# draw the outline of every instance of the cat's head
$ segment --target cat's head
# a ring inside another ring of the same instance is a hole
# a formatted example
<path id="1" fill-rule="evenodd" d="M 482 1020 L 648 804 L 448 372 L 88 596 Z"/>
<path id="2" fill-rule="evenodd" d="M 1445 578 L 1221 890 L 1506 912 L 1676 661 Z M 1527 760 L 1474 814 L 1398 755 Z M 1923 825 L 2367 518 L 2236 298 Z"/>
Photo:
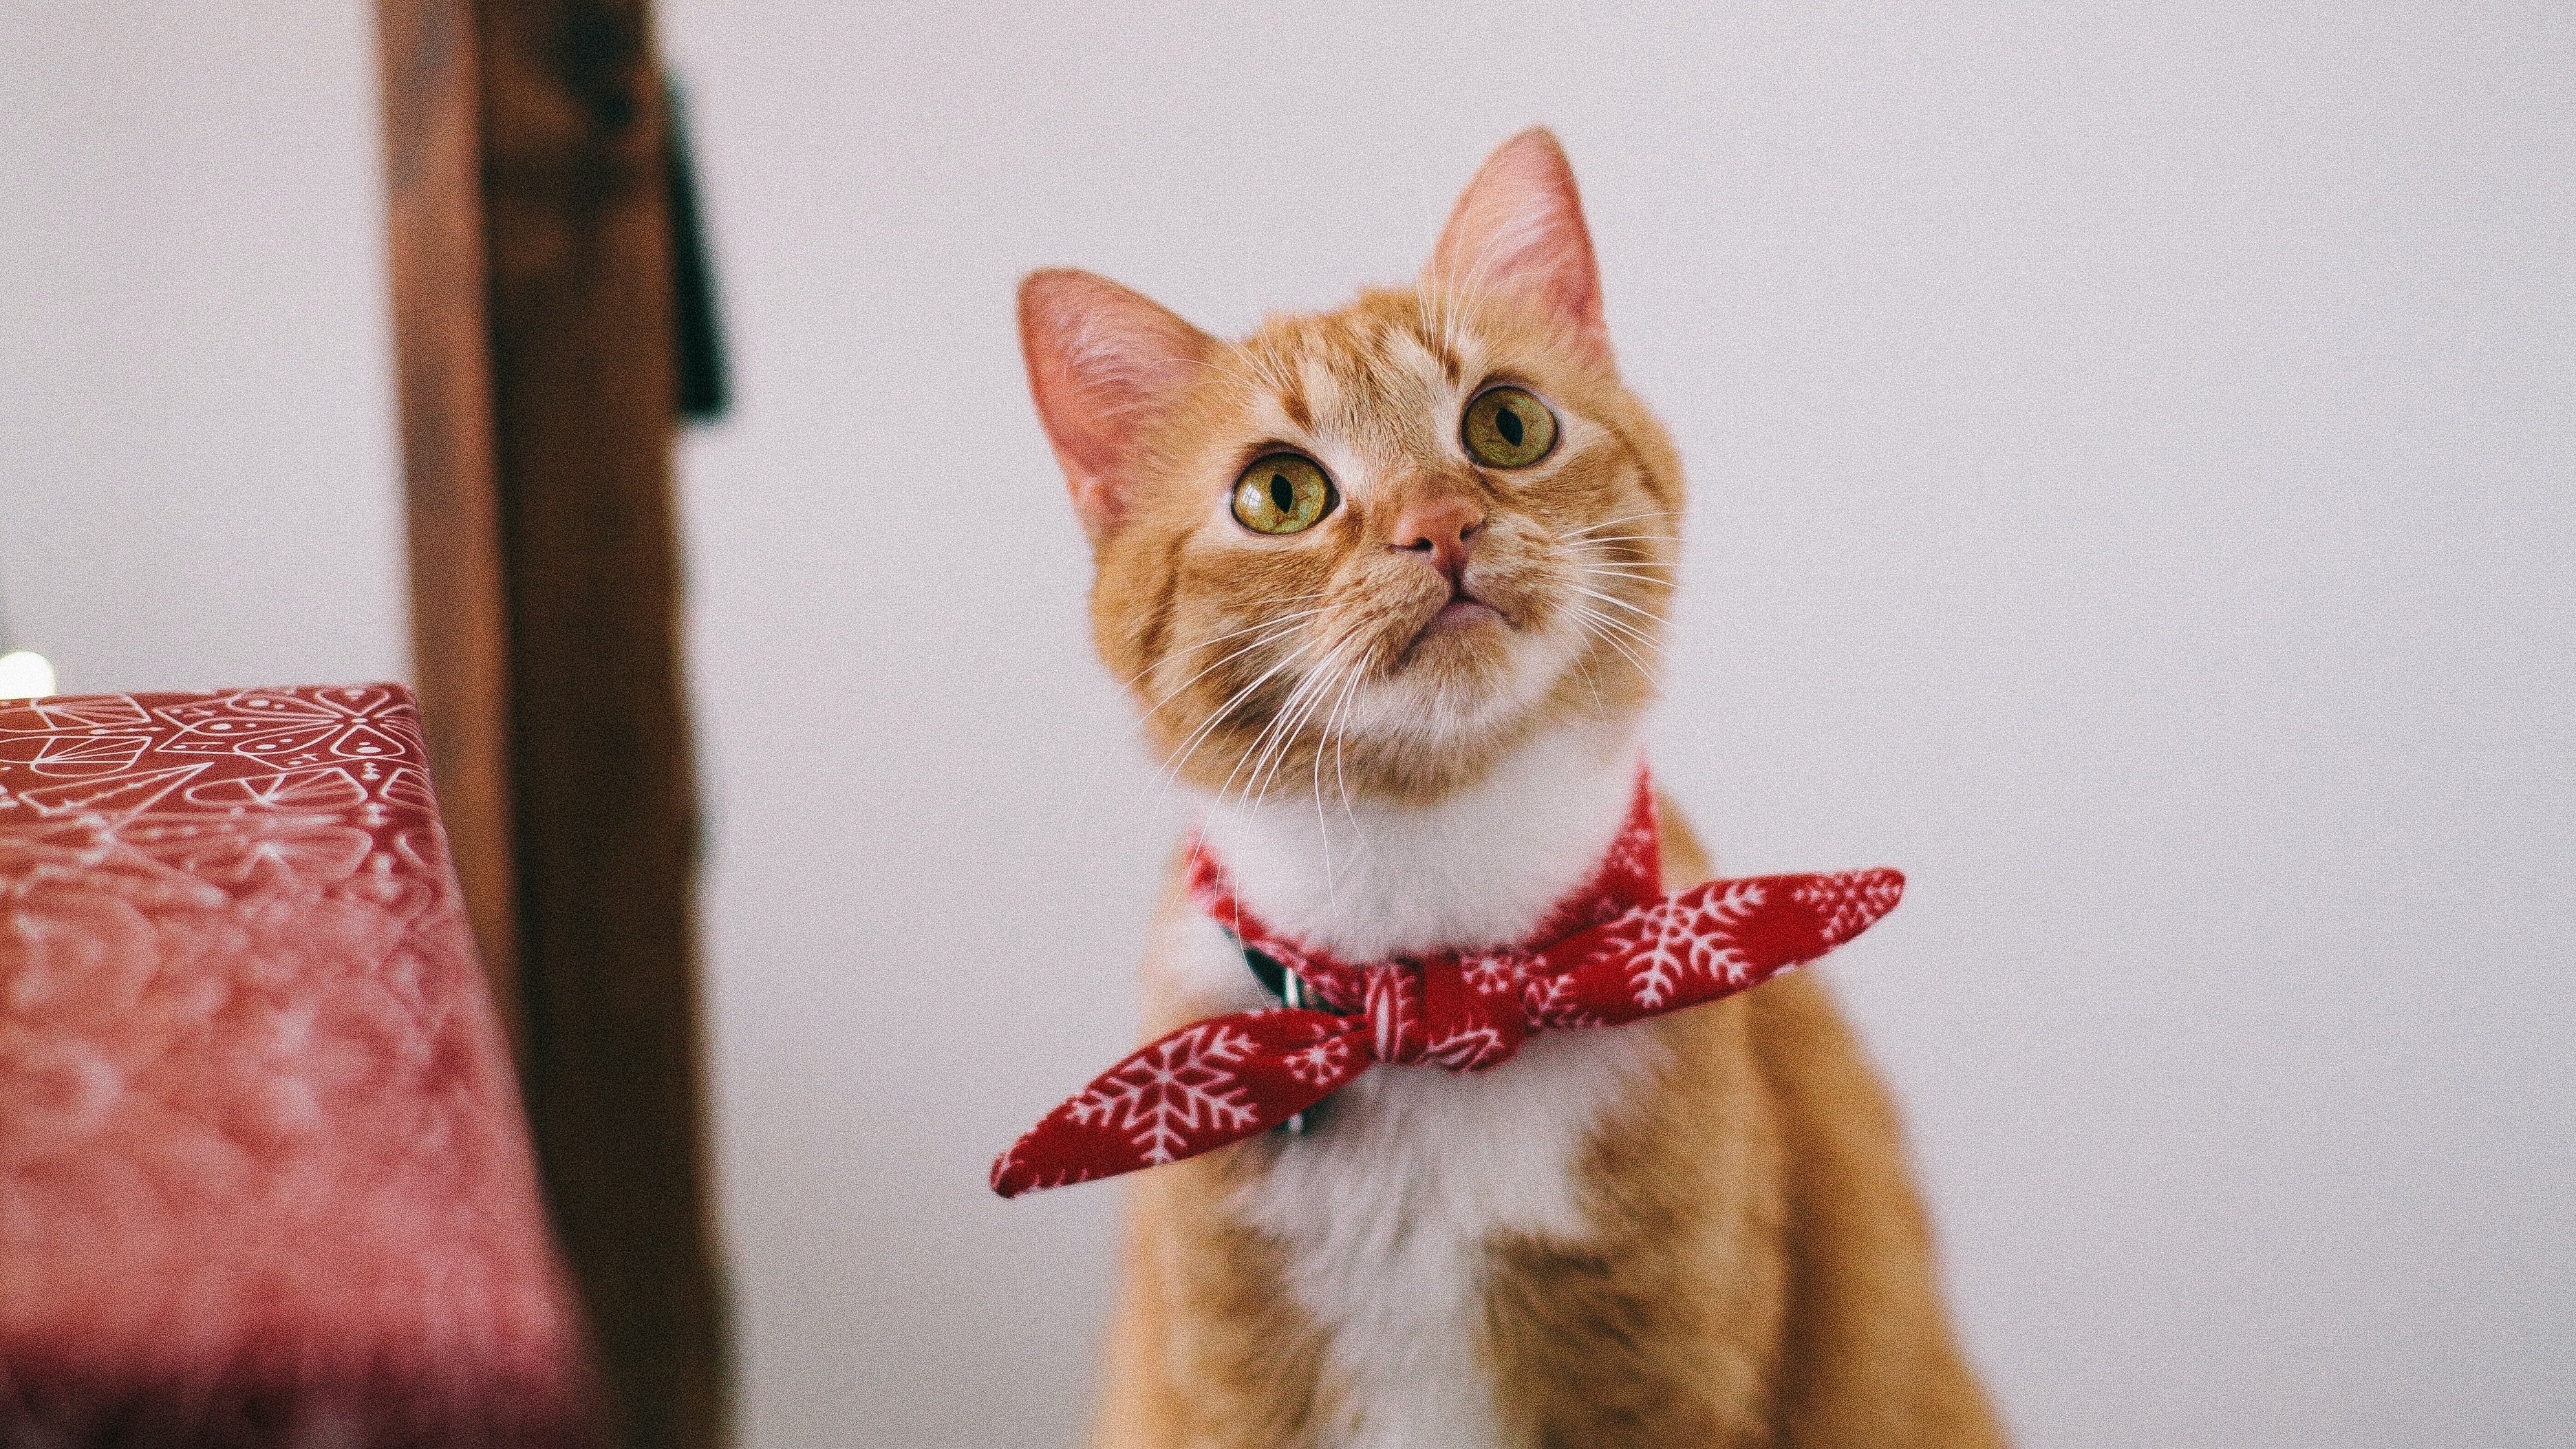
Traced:
<path id="1" fill-rule="evenodd" d="M 1094 622 L 1097 647 L 1141 703 L 1150 739 L 1179 778 L 1223 794 L 1432 799 L 1478 779 L 1502 753 L 1546 727 L 1631 719 L 1649 698 L 1678 548 L 1684 485 L 1665 432 L 1618 380 L 1604 324 L 1596 266 L 1570 168 L 1552 134 L 1533 129 L 1500 146 L 1469 184 L 1414 287 L 1369 292 L 1338 312 L 1271 318 L 1241 343 L 1217 340 L 1139 294 L 1082 271 L 1039 271 L 1021 286 L 1019 321 L 1033 395 L 1095 553 Z"/>

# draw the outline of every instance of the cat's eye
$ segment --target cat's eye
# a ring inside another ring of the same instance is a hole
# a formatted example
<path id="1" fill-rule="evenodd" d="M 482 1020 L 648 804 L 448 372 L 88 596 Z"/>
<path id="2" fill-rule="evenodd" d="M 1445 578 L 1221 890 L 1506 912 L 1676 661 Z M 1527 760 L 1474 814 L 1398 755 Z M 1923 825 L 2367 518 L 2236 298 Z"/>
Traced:
<path id="1" fill-rule="evenodd" d="M 1496 468 L 1521 468 L 1538 462 L 1552 450 L 1558 434 L 1557 420 L 1547 406 L 1531 393 L 1515 386 L 1503 385 L 1487 389 L 1469 404 L 1462 422 L 1461 441 L 1471 458 Z"/>
<path id="2" fill-rule="evenodd" d="M 1337 501 L 1337 492 L 1319 465 L 1296 453 L 1279 453 L 1262 457 L 1246 470 L 1235 488 L 1232 507 L 1235 518 L 1246 527 L 1266 535 L 1296 534 L 1312 526 L 1330 512 Z"/>

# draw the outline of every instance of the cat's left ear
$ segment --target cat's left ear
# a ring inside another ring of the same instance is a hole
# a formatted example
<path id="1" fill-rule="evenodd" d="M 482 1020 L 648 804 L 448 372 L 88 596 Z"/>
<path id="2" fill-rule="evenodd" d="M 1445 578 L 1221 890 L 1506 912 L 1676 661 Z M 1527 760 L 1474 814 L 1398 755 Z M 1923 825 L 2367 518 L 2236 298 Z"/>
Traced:
<path id="1" fill-rule="evenodd" d="M 1597 266 L 1570 163 L 1555 136 L 1544 127 L 1534 127 L 1505 141 L 1488 158 L 1459 198 L 1421 280 L 1437 296 L 1456 297 L 1514 293 L 1537 305 L 1588 353 L 1606 363 L 1610 357 Z"/>
<path id="2" fill-rule="evenodd" d="M 1069 268 L 1036 271 L 1022 282 L 1019 295 L 1019 329 L 1033 400 L 1063 470 L 1078 516 L 1095 547 L 1129 510 L 1143 436 L 1198 382 L 1219 344 L 1206 334 L 1144 296 L 1097 275 Z"/>

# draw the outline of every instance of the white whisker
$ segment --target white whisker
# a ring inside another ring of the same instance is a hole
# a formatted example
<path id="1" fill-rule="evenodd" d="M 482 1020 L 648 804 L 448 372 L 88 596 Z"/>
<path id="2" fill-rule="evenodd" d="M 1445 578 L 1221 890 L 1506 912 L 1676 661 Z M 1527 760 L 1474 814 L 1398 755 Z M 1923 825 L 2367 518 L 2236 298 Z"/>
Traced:
<path id="1" fill-rule="evenodd" d="M 1300 620 L 1324 612 L 1320 607 L 1271 620 L 1253 627 L 1270 631 L 1221 657 L 1172 688 L 1147 706 L 1145 711 L 1150 715 L 1207 674 L 1244 655 L 1296 632 L 1289 626 Z M 1232 638 L 1234 633 L 1219 638 Z"/>
<path id="2" fill-rule="evenodd" d="M 1168 757 L 1162 775 L 1162 788 L 1167 789 L 1177 780 L 1179 772 L 1205 738 L 1235 706 L 1247 698 L 1263 684 L 1323 641 L 1310 640 L 1287 654 L 1209 713 L 1175 753 L 1177 757 Z"/>
<path id="3" fill-rule="evenodd" d="M 1324 641 L 1324 653 L 1318 664 L 1301 679 L 1256 737 L 1252 747 L 1233 769 L 1217 793 L 1221 800 L 1231 789 L 1235 779 L 1249 763 L 1253 772 L 1246 780 L 1246 794 L 1248 799 L 1255 783 L 1263 781 L 1263 771 L 1273 755 L 1290 747 L 1300 704 L 1317 685 L 1318 680 L 1328 678 L 1342 646 L 1350 636 L 1346 634 Z M 1262 782 L 1262 789 L 1266 795 L 1267 784 Z M 1270 743 L 1275 732 L 1276 744 Z"/>
<path id="4" fill-rule="evenodd" d="M 1655 651 L 1660 659 L 1666 652 L 1663 640 L 1657 635 L 1628 621 L 1602 612 L 1588 605 L 1576 604 L 1574 608 L 1577 613 L 1625 636 Z"/>
<path id="5" fill-rule="evenodd" d="M 1320 612 L 1320 608 L 1300 611 L 1286 616 L 1268 615 L 1242 627 L 1206 639 L 1192 641 L 1179 651 L 1182 656 L 1252 631 Z M 1121 682 L 1121 688 L 1134 688 L 1156 669 L 1173 659 L 1171 654 L 1150 661 L 1136 673 Z M 1330 590 L 1318 591 L 1262 601 L 1256 608 L 1273 609 L 1288 604 L 1324 597 Z"/>
<path id="6" fill-rule="evenodd" d="M 1683 510 L 1659 509 L 1632 513 L 1598 521 L 1581 528 L 1559 535 L 1560 539 L 1568 542 L 1595 534 L 1602 529 L 1654 517 L 1680 517 Z"/>
<path id="7" fill-rule="evenodd" d="M 1586 631 L 1623 656 L 1660 695 L 1660 681 L 1656 671 L 1611 633 Z M 1588 624 L 1597 624 L 1609 629 L 1625 632 L 1642 643 L 1652 644 L 1608 616 L 1585 610 L 1580 613 Z"/>
<path id="8" fill-rule="evenodd" d="M 1582 572 L 1588 575 L 1599 574 L 1640 580 L 1672 586 L 1673 582 L 1667 571 L 1653 569 L 1640 565 L 1591 563 L 1583 566 Z"/>
<path id="9" fill-rule="evenodd" d="M 1653 651 L 1660 657 L 1666 652 L 1663 641 L 1624 620 L 1587 608 L 1584 612 L 1594 622 L 1606 629 Z"/>
<path id="10" fill-rule="evenodd" d="M 1355 699 L 1363 671 L 1354 667 L 1326 725 L 1326 739 L 1333 749 L 1337 791 L 1355 843 L 1351 860 L 1354 864 L 1366 854 L 1366 840 L 1357 820 L 1347 779 L 1343 748 L 1347 740 L 1347 726 L 1344 716 L 1345 707 Z M 1316 761 L 1320 791 L 1321 750 Z"/>
<path id="11" fill-rule="evenodd" d="M 1252 745 L 1237 762 L 1216 793 L 1219 800 L 1223 800 L 1232 789 L 1235 779 L 1249 766 L 1253 774 L 1246 781 L 1246 798 L 1248 802 L 1253 783 L 1258 779 L 1275 733 L 1284 747 L 1287 737 L 1286 729 L 1294 711 L 1319 676 L 1313 670 L 1304 674 L 1257 734 Z M 1328 649 L 1319 664 L 1328 664 L 1333 653 Z"/>
<path id="12" fill-rule="evenodd" d="M 1276 744 L 1269 753 L 1266 769 L 1257 782 L 1256 804 L 1264 800 L 1299 733 L 1310 723 L 1314 714 L 1333 691 L 1346 667 L 1342 660 L 1340 644 L 1349 642 L 1347 634 L 1320 662 L 1308 681 L 1316 687 L 1300 709 L 1294 696 L 1282 712 L 1284 725 Z M 1254 782 L 1247 782 L 1247 792 L 1255 789 Z"/>
<path id="13" fill-rule="evenodd" d="M 1659 626 L 1664 625 L 1667 621 L 1662 615 L 1630 603 L 1604 592 L 1577 585 L 1576 592 L 1626 610 L 1650 621 Z"/>

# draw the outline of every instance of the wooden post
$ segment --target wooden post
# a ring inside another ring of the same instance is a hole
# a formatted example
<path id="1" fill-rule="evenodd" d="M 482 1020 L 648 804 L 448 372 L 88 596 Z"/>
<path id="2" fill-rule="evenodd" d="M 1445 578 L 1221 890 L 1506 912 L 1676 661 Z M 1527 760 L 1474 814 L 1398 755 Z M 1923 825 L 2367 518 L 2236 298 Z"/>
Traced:
<path id="1" fill-rule="evenodd" d="M 519 951 L 509 778 L 508 625 L 492 419 L 476 33 L 468 0 L 386 0 L 380 11 L 379 56 L 389 200 L 389 252 L 409 541 L 414 672 L 443 819 L 493 994 L 521 1061 L 526 1049 L 517 967 Z"/>
<path id="2" fill-rule="evenodd" d="M 701 1449 L 723 1442 L 728 1405 L 721 1289 L 711 1239 L 694 944 L 694 796 L 678 650 L 678 557 L 670 468 L 676 394 L 669 224 L 661 149 L 664 105 L 645 0 L 382 0 L 385 65 L 419 676 L 433 732 L 441 790 L 489 769 L 450 809 L 452 834 L 469 830 L 458 803 L 510 822 L 495 850 L 510 887 L 477 904 L 514 960 L 523 1078 L 557 1228 L 576 1270 L 630 1449 Z M 474 136 L 472 165 L 455 162 L 456 132 Z M 479 228 L 470 269 L 457 256 L 466 227 Z M 412 150 L 436 164 L 402 169 Z"/>

